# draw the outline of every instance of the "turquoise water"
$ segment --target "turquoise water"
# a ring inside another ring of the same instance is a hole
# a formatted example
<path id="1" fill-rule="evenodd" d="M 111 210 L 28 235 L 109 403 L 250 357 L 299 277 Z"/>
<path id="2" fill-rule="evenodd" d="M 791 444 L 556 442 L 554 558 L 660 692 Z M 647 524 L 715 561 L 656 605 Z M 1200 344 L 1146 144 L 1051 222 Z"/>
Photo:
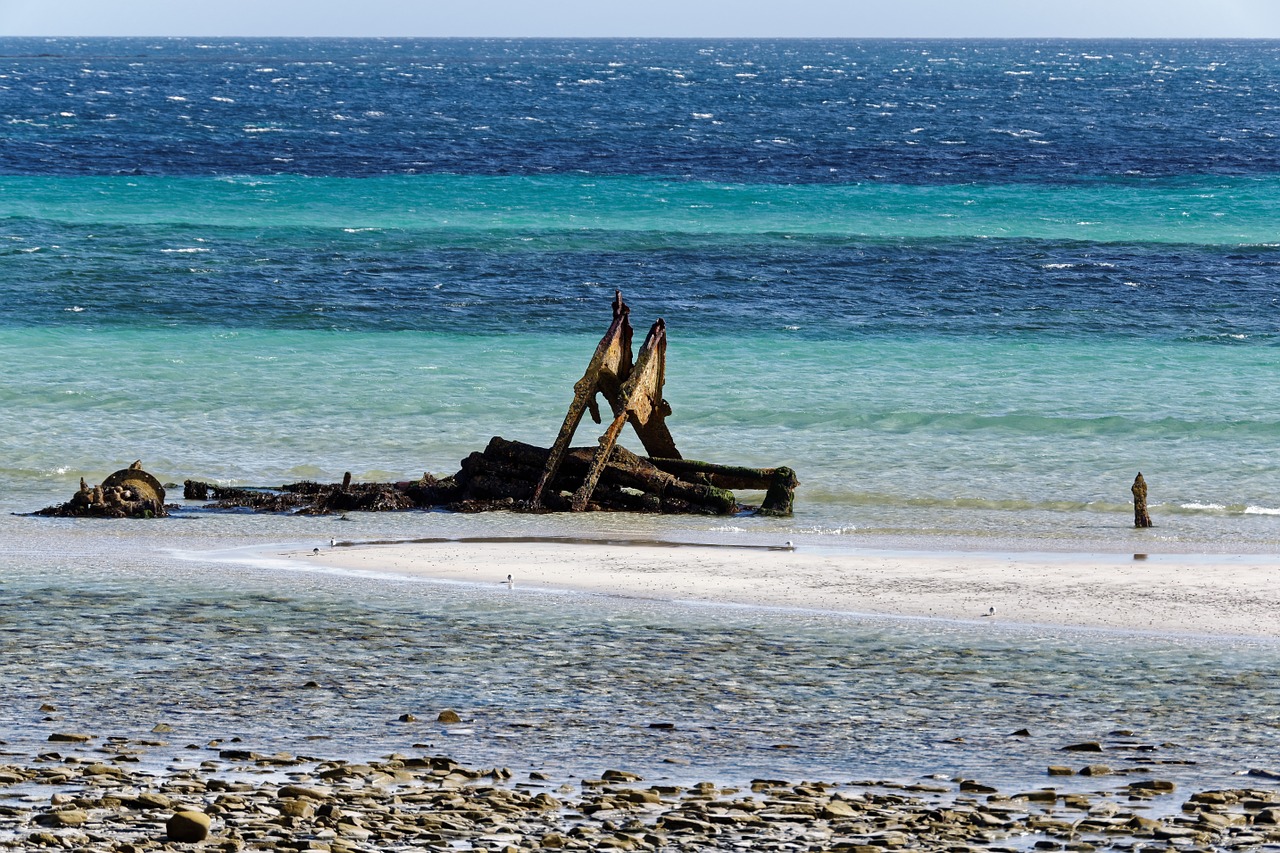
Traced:
<path id="1" fill-rule="evenodd" d="M 918 534 L 985 539 L 995 548 L 1020 539 L 1067 547 L 1107 543 L 1121 551 L 1136 543 L 1195 549 L 1265 551 L 1275 545 L 1280 469 L 1272 454 L 1280 433 L 1270 381 L 1279 359 L 1275 348 L 1129 341 L 924 340 L 816 341 L 785 332 L 750 337 L 684 334 L 674 320 L 667 391 L 673 432 L 687 456 L 752 465 L 790 464 L 802 478 L 795 518 L 782 522 L 706 519 L 683 522 L 684 529 L 831 537 L 854 548 L 878 537 Z M 507 336 L 315 331 L 41 328 L 0 331 L 9 378 L 0 391 L 0 451 L 5 461 L 5 505 L 17 511 L 64 499 L 83 475 L 93 481 L 139 457 L 163 480 L 202 479 L 225 484 L 271 485 L 302 478 L 398 479 L 455 472 L 461 459 L 496 435 L 547 445 L 553 438 L 592 339 L 586 336 Z M 1159 526 L 1150 532 L 1129 530 L 1128 486 L 1139 469 L 1149 482 Z M 599 429 L 587 422 L 579 441 L 592 442 Z"/>
<path id="2" fill-rule="evenodd" d="M 481 239 L 536 235 L 542 239 L 589 237 L 680 240 L 701 236 L 792 236 L 891 239 L 975 238 L 1242 246 L 1280 245 L 1280 181 L 1271 176 L 1096 180 L 1070 185 L 968 183 L 942 186 L 881 183 L 794 185 L 675 181 L 644 177 L 589 176 L 503 177 L 458 175 L 364 178 L 242 175 L 213 177 L 82 177 L 6 176 L 0 179 L 0 199 L 8 217 L 73 225 L 186 227 L 187 231 L 256 228 L 343 228 L 406 232 L 428 242 L 472 244 Z"/>

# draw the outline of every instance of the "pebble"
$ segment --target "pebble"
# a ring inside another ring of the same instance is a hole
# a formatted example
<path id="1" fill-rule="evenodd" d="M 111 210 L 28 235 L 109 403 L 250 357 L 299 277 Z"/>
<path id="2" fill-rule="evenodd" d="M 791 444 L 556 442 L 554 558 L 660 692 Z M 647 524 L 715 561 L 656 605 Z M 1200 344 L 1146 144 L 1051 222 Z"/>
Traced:
<path id="1" fill-rule="evenodd" d="M 248 853 L 252 851 L 362 853 L 463 849 L 482 851 L 589 850 L 796 853 L 821 850 L 842 853 L 902 851 L 1137 850 L 1157 846 L 1191 850 L 1239 851 L 1280 846 L 1280 790 L 1250 788 L 1195 792 L 1163 813 L 1143 810 L 1145 804 L 1167 800 L 1176 792 L 1172 783 L 1154 778 L 1106 792 L 1064 792 L 1051 789 L 1003 793 L 989 785 L 964 779 L 926 785 L 873 781 L 843 783 L 757 779 L 744 791 L 706 781 L 690 787 L 646 783 L 637 774 L 613 768 L 571 787 L 535 771 L 528 780 L 512 784 L 510 770 L 469 768 L 443 756 L 392 756 L 360 763 L 290 758 L 287 784 L 276 774 L 286 757 L 223 749 L 235 758 L 202 762 L 198 770 L 177 765 L 159 775 L 107 763 L 63 759 L 59 767 L 0 765 L 0 802 L 6 788 L 57 777 L 59 789 L 13 807 L 0 803 L 0 851 L 49 848 L 106 853 L 155 853 L 186 843 L 216 853 Z M 259 768 L 266 779 L 244 778 L 245 766 Z M 1131 790 L 1143 794 L 1136 804 L 1126 796 Z"/>

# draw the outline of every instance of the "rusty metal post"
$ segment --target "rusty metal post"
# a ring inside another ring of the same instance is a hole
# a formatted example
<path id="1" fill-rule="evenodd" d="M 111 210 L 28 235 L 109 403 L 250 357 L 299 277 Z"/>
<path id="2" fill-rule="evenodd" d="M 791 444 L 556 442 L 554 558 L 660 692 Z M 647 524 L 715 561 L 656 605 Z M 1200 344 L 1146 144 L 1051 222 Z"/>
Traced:
<path id="1" fill-rule="evenodd" d="M 1153 526 L 1147 507 L 1147 498 L 1148 488 L 1143 475 L 1139 471 L 1131 488 L 1133 497 L 1135 517 L 1135 528 L 1148 528 Z"/>
<path id="2" fill-rule="evenodd" d="M 601 438 L 592 463 L 582 484 L 575 493 L 572 502 L 572 511 L 581 511 L 585 509 L 622 430 L 628 421 L 632 423 L 647 447 L 650 441 L 664 449 L 663 457 L 675 453 L 674 443 L 664 422 L 665 414 L 669 409 L 662 397 L 665 362 L 666 338 L 664 321 L 660 319 L 653 326 L 640 350 L 631 373 L 616 400 L 610 400 L 615 412 L 614 420 Z"/>
<path id="3" fill-rule="evenodd" d="M 618 290 L 613 301 L 613 321 L 598 345 L 583 376 L 574 386 L 575 395 L 534 492 L 532 503 L 535 508 L 542 508 L 544 492 L 559 471 L 559 467 L 585 412 L 589 411 L 597 424 L 602 422 L 595 396 L 602 391 L 610 401 L 617 396 L 618 391 L 629 376 L 632 368 L 632 329 L 629 322 L 629 309 Z"/>

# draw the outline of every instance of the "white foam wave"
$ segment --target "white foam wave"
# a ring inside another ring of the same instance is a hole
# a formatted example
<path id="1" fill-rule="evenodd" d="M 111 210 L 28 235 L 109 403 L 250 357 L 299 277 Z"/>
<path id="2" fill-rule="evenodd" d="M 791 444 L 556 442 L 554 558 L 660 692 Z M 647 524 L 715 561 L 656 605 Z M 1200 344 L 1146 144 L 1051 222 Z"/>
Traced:
<path id="1" fill-rule="evenodd" d="M 1244 511 L 1245 514 L 1276 516 L 1280 516 L 1280 508 L 1275 508 L 1256 506 L 1247 506 Z"/>
<path id="2" fill-rule="evenodd" d="M 179 248 L 161 249 L 161 253 L 180 253 L 184 254 L 189 253 L 205 253 L 210 252 L 213 250 L 208 248 L 189 247 L 187 248 Z"/>

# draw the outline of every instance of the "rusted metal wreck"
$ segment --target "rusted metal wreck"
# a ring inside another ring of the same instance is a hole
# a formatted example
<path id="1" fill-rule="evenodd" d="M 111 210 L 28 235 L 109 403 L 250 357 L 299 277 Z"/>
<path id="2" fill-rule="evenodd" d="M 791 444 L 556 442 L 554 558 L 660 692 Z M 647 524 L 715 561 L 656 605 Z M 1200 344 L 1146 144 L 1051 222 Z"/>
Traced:
<path id="1" fill-rule="evenodd" d="M 672 409 L 663 397 L 667 340 L 664 320 L 656 320 L 633 360 L 630 312 L 618 290 L 613 301 L 613 320 L 574 389 L 574 396 L 555 442 L 550 449 L 494 437 L 484 450 L 470 454 L 453 476 L 397 483 L 353 483 L 348 473 L 341 484 L 296 483 L 274 488 L 223 488 L 190 479 L 183 485 L 186 500 L 211 501 L 206 508 L 313 514 L 441 508 L 465 512 L 503 509 L 519 511 L 620 511 L 725 515 L 743 513 L 790 516 L 798 479 L 790 467 L 759 469 L 721 465 L 683 459 L 665 422 Z M 69 503 L 39 511 L 45 515 L 137 517 L 165 515 L 164 489 L 135 462 L 135 467 L 115 474 L 94 490 L 85 485 Z M 589 412 L 596 424 L 603 424 L 598 399 L 603 396 L 613 415 L 595 447 L 570 447 L 584 414 Z M 640 456 L 618 445 L 618 439 L 629 422 L 649 456 Z M 120 493 L 107 499 L 108 482 L 133 488 L 128 495 L 146 502 L 120 510 Z M 766 492 L 760 506 L 742 506 L 733 493 L 734 489 Z"/>

